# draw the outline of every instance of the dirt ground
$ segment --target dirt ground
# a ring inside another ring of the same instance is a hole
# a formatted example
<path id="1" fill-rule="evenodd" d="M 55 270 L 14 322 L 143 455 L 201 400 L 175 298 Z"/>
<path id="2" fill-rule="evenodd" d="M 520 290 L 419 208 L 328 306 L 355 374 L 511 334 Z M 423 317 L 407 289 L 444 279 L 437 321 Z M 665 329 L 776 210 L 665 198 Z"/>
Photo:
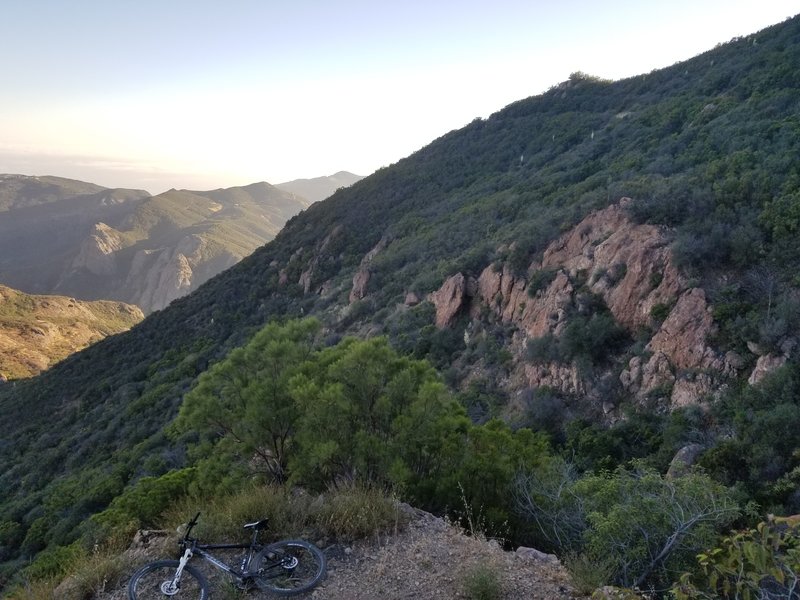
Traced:
<path id="1" fill-rule="evenodd" d="M 323 548 L 328 564 L 326 577 L 313 591 L 294 597 L 316 600 L 445 600 L 451 599 L 574 600 L 581 598 L 570 585 L 568 575 L 555 558 L 529 551 L 506 552 L 494 541 L 465 535 L 459 528 L 427 513 L 416 511 L 413 520 L 401 531 L 358 542 L 351 545 L 334 544 Z M 201 561 L 192 562 L 207 575 L 212 587 L 211 599 L 268 599 L 273 596 L 253 591 L 245 593 L 235 590 L 224 576 L 210 565 Z M 172 540 L 156 533 L 137 541 L 129 552 L 136 562 L 142 563 L 168 556 Z M 100 596 L 96 600 L 126 600 L 127 578 L 118 587 Z"/>

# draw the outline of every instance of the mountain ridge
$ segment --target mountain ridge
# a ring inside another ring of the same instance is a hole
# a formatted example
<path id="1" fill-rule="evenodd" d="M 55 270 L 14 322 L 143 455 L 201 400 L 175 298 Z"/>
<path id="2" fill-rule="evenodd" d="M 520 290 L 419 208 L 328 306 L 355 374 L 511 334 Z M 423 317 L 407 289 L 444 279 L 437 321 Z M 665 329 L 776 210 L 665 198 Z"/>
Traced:
<path id="1" fill-rule="evenodd" d="M 303 178 L 276 184 L 276 187 L 303 197 L 313 202 L 321 201 L 329 197 L 339 189 L 343 187 L 348 187 L 364 178 L 363 176 L 353 174 L 347 171 L 339 171 L 331 175 L 312 178 Z"/>

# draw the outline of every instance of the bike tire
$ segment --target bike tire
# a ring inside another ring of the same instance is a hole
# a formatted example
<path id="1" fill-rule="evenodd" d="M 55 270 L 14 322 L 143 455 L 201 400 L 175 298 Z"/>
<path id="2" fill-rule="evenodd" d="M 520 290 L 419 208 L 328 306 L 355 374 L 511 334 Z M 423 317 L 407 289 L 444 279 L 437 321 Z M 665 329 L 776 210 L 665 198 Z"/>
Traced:
<path id="1" fill-rule="evenodd" d="M 180 563 L 176 560 L 161 560 L 146 565 L 140 569 L 131 577 L 128 587 L 128 600 L 162 600 L 173 597 L 179 600 L 207 600 L 209 596 L 208 584 L 204 576 L 194 566 L 186 565 L 183 570 L 179 590 L 163 590 L 162 586 L 172 580 Z"/>
<path id="2" fill-rule="evenodd" d="M 305 592 L 315 587 L 324 577 L 326 570 L 326 559 L 321 550 L 312 544 L 303 540 L 284 540 L 266 546 L 253 558 L 252 572 L 257 586 L 262 590 L 282 596 L 289 596 Z"/>

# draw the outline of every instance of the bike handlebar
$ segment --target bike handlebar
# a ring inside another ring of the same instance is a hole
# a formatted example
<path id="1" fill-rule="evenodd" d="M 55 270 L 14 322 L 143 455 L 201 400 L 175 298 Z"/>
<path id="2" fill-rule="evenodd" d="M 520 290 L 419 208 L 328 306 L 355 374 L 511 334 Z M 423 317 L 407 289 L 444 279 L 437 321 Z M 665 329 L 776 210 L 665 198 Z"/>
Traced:
<path id="1" fill-rule="evenodd" d="M 193 527 L 197 524 L 199 517 L 201 513 L 199 511 L 192 520 L 187 524 L 187 528 L 184 536 L 184 540 L 190 540 L 189 536 Z"/>

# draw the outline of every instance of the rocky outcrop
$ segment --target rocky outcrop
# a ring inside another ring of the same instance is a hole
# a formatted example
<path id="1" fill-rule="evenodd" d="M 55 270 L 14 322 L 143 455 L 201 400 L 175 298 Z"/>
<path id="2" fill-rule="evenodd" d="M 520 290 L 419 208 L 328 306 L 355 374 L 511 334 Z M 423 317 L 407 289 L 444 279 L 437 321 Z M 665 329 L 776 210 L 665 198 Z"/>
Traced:
<path id="1" fill-rule="evenodd" d="M 467 278 L 461 273 L 457 273 L 446 280 L 439 290 L 434 292 L 429 295 L 429 300 L 434 304 L 436 311 L 435 323 L 437 328 L 442 328 L 449 327 L 454 322 L 458 315 L 462 313 L 468 301 L 468 291 Z"/>
<path id="2" fill-rule="evenodd" d="M 688 473 L 699 457 L 705 449 L 701 444 L 691 443 L 683 447 L 676 453 L 671 462 L 666 475 L 666 479 L 674 479 L 682 476 Z"/>
<path id="3" fill-rule="evenodd" d="M 410 307 L 415 306 L 421 302 L 419 295 L 416 292 L 410 291 L 406 293 L 404 300 L 404 305 Z"/>
<path id="4" fill-rule="evenodd" d="M 327 250 L 330 244 L 342 231 L 341 226 L 335 226 L 317 247 L 313 256 L 309 262 L 306 269 L 302 272 L 297 283 L 303 287 L 304 293 L 308 293 L 312 290 L 312 286 L 315 282 L 315 278 L 320 261 L 325 257 Z M 321 293 L 321 286 L 314 290 L 317 293 Z"/>
<path id="5" fill-rule="evenodd" d="M 653 307 L 674 302 L 682 288 L 681 279 L 670 258 L 669 247 L 670 239 L 665 230 L 649 225 L 636 225 L 626 215 L 625 208 L 631 200 L 623 199 L 620 203 L 590 215 L 577 226 L 548 246 L 541 262 L 530 265 L 529 277 L 515 277 L 506 266 L 500 271 L 490 266 L 479 276 L 478 293 L 483 302 L 498 313 L 504 321 L 513 322 L 524 330 L 529 337 L 540 337 L 547 333 L 557 333 L 575 299 L 575 280 L 585 279 L 589 289 L 603 298 L 616 321 L 630 330 L 650 324 Z M 527 287 L 535 281 L 538 286 L 548 273 L 554 274 L 546 286 L 532 293 Z"/>
<path id="6" fill-rule="evenodd" d="M 703 289 L 693 288 L 683 292 L 663 323 L 645 348 L 653 355 L 644 365 L 640 357 L 634 357 L 621 375 L 622 385 L 640 399 L 671 385 L 669 397 L 672 407 L 678 407 L 696 403 L 705 397 L 713 394 L 719 387 L 721 381 L 736 375 L 742 364 L 741 359 L 733 353 L 721 355 L 708 345 L 707 340 L 716 328 Z"/>
<path id="7" fill-rule="evenodd" d="M 642 401 L 650 397 L 667 398 L 672 407 L 696 403 L 720 387 L 722 382 L 743 368 L 744 360 L 732 353 L 721 355 L 707 343 L 715 330 L 712 314 L 703 289 L 689 287 L 672 262 L 670 251 L 670 231 L 661 227 L 634 223 L 625 212 L 631 200 L 623 199 L 617 204 L 593 213 L 545 248 L 541 261 L 531 263 L 526 276 L 516 275 L 507 267 L 488 266 L 477 278 L 474 295 L 469 292 L 467 279 L 460 273 L 451 277 L 430 298 L 436 307 L 436 327 L 449 327 L 456 317 L 467 309 L 475 320 L 487 309 L 499 319 L 517 327 L 513 350 L 517 357 L 517 383 L 531 387 L 549 386 L 564 393 L 597 396 L 573 364 L 526 364 L 524 354 L 527 341 L 549 335 L 560 336 L 572 315 L 582 312 L 587 290 L 603 300 L 616 322 L 633 334 L 647 328 L 656 329 L 642 356 L 634 356 L 618 378 L 624 389 Z"/>
<path id="8" fill-rule="evenodd" d="M 534 388 L 548 387 L 568 395 L 584 395 L 587 391 L 587 387 L 576 366 L 572 364 L 567 365 L 555 363 L 549 363 L 544 365 L 537 365 L 523 364 L 522 368 L 527 386 Z"/>
<path id="9" fill-rule="evenodd" d="M 117 268 L 115 253 L 123 247 L 122 235 L 116 230 L 101 222 L 94 225 L 89 235 L 80 246 L 77 256 L 72 260 L 71 269 L 75 271 L 83 269 L 97 276 L 111 276 L 116 274 Z"/>
<path id="10" fill-rule="evenodd" d="M 720 362 L 715 353 L 707 346 L 706 341 L 713 328 L 713 321 L 703 289 L 694 288 L 681 295 L 676 304 L 646 348 L 655 353 L 662 353 L 669 358 L 672 365 L 680 369 L 699 368 L 719 368 Z"/>
<path id="11" fill-rule="evenodd" d="M 522 329 L 529 338 L 543 337 L 546 333 L 558 333 L 565 322 L 567 312 L 573 301 L 574 288 L 566 272 L 560 270 L 549 285 L 543 290 L 537 292 L 532 299 L 527 292 L 527 281 L 522 278 L 516 278 L 506 266 L 499 272 L 491 265 L 481 273 L 477 285 L 477 294 L 481 301 L 495 311 L 504 322 L 512 322 Z M 472 314 L 476 317 L 480 309 L 476 304 Z"/>
<path id="12" fill-rule="evenodd" d="M 635 224 L 628 217 L 625 210 L 632 200 L 623 198 L 619 203 L 590 215 L 574 228 L 547 247 L 540 265 L 532 265 L 541 269 L 563 269 L 573 277 L 583 275 L 588 278 L 589 289 L 603 298 L 616 321 L 630 330 L 650 324 L 653 306 L 673 302 L 683 287 L 680 275 L 672 263 L 669 247 L 671 240 L 666 229 L 650 225 Z"/>
<path id="13" fill-rule="evenodd" d="M 356 272 L 352 280 L 353 284 L 349 297 L 349 302 L 352 303 L 365 297 L 367 293 L 367 286 L 371 275 L 369 268 L 370 264 L 378 253 L 385 249 L 388 244 L 387 238 L 383 237 L 374 248 L 371 249 L 362 259 L 359 268 Z"/>
<path id="14" fill-rule="evenodd" d="M 787 360 L 787 355 L 782 355 L 766 354 L 758 358 L 756 365 L 749 377 L 748 381 L 751 385 L 755 385 L 764 379 L 770 373 L 786 364 Z"/>

